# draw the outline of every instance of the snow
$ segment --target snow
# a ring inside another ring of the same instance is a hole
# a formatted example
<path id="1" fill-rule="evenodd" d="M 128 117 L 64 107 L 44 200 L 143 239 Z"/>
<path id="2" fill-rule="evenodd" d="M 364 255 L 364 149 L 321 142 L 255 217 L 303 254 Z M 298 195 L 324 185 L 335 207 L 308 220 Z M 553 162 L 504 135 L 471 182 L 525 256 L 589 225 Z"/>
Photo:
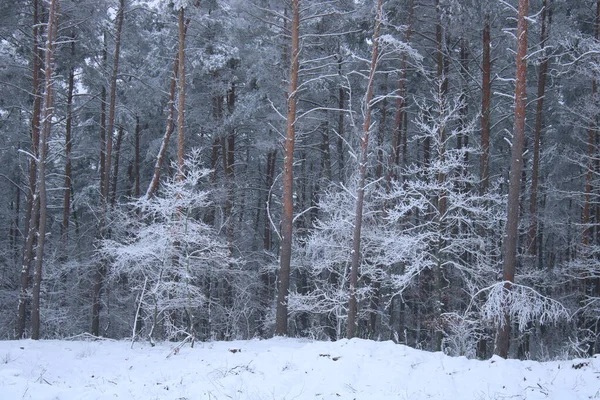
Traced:
<path id="1" fill-rule="evenodd" d="M 379 342 L 356 339 L 327 342 L 279 338 L 268 340 L 196 343 L 193 349 L 187 344 L 175 353 L 176 343 L 163 343 L 153 347 L 146 343 L 135 343 L 133 350 L 129 341 L 0 341 L 0 399 L 78 400 L 105 399 L 176 399 L 180 400 L 207 399 L 287 400 L 296 399 L 353 399 L 357 400 L 424 399 L 473 400 L 498 399 L 600 399 L 600 357 L 582 360 L 544 362 L 506 360 L 496 357 L 486 361 L 470 360 L 463 357 L 452 358 L 441 353 L 429 353 L 389 342 Z"/>

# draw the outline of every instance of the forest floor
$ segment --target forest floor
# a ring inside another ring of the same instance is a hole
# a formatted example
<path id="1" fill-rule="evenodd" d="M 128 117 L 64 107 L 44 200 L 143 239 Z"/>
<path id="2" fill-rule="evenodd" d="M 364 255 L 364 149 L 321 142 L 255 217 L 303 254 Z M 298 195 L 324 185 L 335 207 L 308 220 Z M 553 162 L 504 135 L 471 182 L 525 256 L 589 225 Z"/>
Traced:
<path id="1" fill-rule="evenodd" d="M 505 399 L 600 399 L 600 355 L 590 359 L 544 362 L 505 360 L 497 357 L 484 361 L 480 361 L 417 350 L 390 342 L 377 342 L 356 339 L 326 342 L 279 338 L 268 340 L 196 343 L 193 349 L 188 344 L 176 349 L 176 343 L 163 343 L 152 347 L 146 342 L 132 344 L 125 341 L 0 341 L 0 400 L 32 399 L 57 400 L 120 399 L 135 400 L 171 399 L 184 400 L 206 399 L 215 400 L 238 399 L 252 400 L 333 399 L 366 400 L 421 399 L 470 400 Z"/>

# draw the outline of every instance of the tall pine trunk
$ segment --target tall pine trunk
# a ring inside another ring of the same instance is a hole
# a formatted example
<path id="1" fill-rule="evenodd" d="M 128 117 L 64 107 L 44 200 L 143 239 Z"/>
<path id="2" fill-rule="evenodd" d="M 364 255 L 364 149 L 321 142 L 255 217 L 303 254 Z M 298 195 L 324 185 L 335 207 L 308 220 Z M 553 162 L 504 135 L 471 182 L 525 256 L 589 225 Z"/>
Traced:
<path id="1" fill-rule="evenodd" d="M 519 0 L 519 6 L 517 34 L 516 77 L 515 100 L 515 121 L 513 138 L 511 150 L 511 163 L 509 179 L 509 187 L 507 211 L 506 233 L 504 251 L 503 278 L 506 290 L 511 290 L 511 284 L 514 280 L 517 258 L 518 225 L 519 219 L 519 200 L 521 180 L 522 161 L 525 130 L 526 104 L 527 96 L 526 89 L 527 55 L 527 22 L 529 5 L 528 0 Z M 504 320 L 498 330 L 496 344 L 496 354 L 507 359 L 509 350 L 511 326 L 510 314 L 505 310 Z"/>
<path id="2" fill-rule="evenodd" d="M 39 210 L 38 242 L 36 252 L 32 299 L 32 339 L 36 340 L 40 338 L 40 294 L 42 275 L 43 259 L 46 231 L 47 209 L 46 176 L 46 164 L 48 148 L 48 143 L 52 126 L 52 119 L 54 112 L 53 74 L 55 43 L 57 32 L 56 20 L 58 4 L 58 0 L 52 0 L 49 9 L 47 29 L 47 38 L 45 52 L 44 72 L 45 84 L 41 119 L 42 129 L 40 133 L 38 164 L 38 189 L 40 206 Z"/>
<path id="3" fill-rule="evenodd" d="M 114 52 L 112 73 L 110 83 L 108 118 L 106 125 L 105 140 L 105 150 L 103 171 L 101 189 L 103 207 L 100 222 L 99 231 L 100 237 L 105 238 L 107 233 L 106 228 L 109 204 L 109 186 L 112 167 L 112 157 L 113 135 L 116 107 L 116 91 L 120 53 L 121 39 L 121 35 L 124 17 L 125 0 L 120 0 L 119 7 L 116 18 L 115 47 Z M 101 294 L 107 269 L 106 260 L 102 259 L 97 267 L 94 275 L 94 279 L 92 299 L 92 313 L 91 334 L 97 336 L 100 334 L 100 322 Z"/>
<path id="4" fill-rule="evenodd" d="M 41 79 L 42 57 L 39 45 L 39 36 L 41 35 L 38 0 L 33 0 L 33 21 L 32 66 L 33 101 L 31 125 L 31 151 L 33 156 L 30 161 L 29 170 L 29 188 L 26 198 L 26 209 L 24 222 L 25 240 L 22 257 L 20 289 L 16 330 L 16 339 L 24 337 L 27 317 L 27 305 L 30 297 L 28 292 L 30 280 L 30 274 L 34 245 L 38 226 L 39 210 L 39 198 L 36 194 L 37 178 L 37 167 L 36 160 L 38 156 L 38 150 L 40 131 L 40 116 L 42 95 L 41 90 Z"/>
<path id="5" fill-rule="evenodd" d="M 293 172 L 296 126 L 297 94 L 299 75 L 300 32 L 300 0 L 292 0 L 291 43 L 291 52 L 288 99 L 287 103 L 287 121 L 286 136 L 284 146 L 283 187 L 282 201 L 283 205 L 281 221 L 281 237 L 280 267 L 278 275 L 278 288 L 276 310 L 276 320 L 275 335 L 286 335 L 288 322 L 288 300 L 291 264 L 291 259 L 293 224 L 293 181 L 294 177 Z"/>

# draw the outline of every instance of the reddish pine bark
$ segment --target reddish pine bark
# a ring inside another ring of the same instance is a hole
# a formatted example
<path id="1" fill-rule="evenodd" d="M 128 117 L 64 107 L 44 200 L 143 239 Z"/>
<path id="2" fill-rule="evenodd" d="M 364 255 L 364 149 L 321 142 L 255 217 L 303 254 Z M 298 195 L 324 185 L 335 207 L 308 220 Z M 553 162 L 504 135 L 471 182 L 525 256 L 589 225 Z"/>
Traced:
<path id="1" fill-rule="evenodd" d="M 511 151 L 511 165 L 510 169 L 505 246 L 504 251 L 503 280 L 507 282 L 505 288 L 510 290 L 515 274 L 518 233 L 519 211 L 519 201 L 521 178 L 523 148 L 525 132 L 526 103 L 527 97 L 526 89 L 527 55 L 527 17 L 529 6 L 528 0 L 520 0 L 518 17 L 517 36 L 515 107 L 515 122 L 513 139 Z M 506 312 L 504 318 L 504 322 L 498 329 L 496 345 L 496 353 L 503 358 L 507 358 L 509 349 L 511 326 L 510 315 Z"/>
<path id="2" fill-rule="evenodd" d="M 289 87 L 288 95 L 286 139 L 284 144 L 283 189 L 282 199 L 283 205 L 281 225 L 281 232 L 282 238 L 281 242 L 280 263 L 277 298 L 275 335 L 287 335 L 288 309 L 287 301 L 289 290 L 293 221 L 293 164 L 294 160 L 296 111 L 297 107 L 297 96 L 299 68 L 300 38 L 299 34 L 300 16 L 300 0 L 292 0 L 291 45 L 292 56 L 290 62 Z"/>
<path id="3" fill-rule="evenodd" d="M 29 190 L 26 197 L 26 211 L 24 225 L 26 232 L 25 240 L 22 258 L 21 273 L 21 285 L 19 297 L 17 322 L 15 331 L 15 336 L 18 340 L 24 336 L 27 314 L 27 303 L 30 297 L 28 293 L 30 278 L 31 263 L 33 256 L 33 249 L 38 225 L 39 211 L 39 198 L 36 194 L 37 178 L 37 168 L 36 159 L 38 156 L 38 150 L 40 130 L 41 92 L 41 73 L 40 75 L 42 55 L 39 46 L 39 37 L 41 33 L 39 22 L 38 0 L 33 0 L 33 20 L 32 67 L 33 101 L 31 127 L 32 157 L 30 161 L 29 180 Z"/>

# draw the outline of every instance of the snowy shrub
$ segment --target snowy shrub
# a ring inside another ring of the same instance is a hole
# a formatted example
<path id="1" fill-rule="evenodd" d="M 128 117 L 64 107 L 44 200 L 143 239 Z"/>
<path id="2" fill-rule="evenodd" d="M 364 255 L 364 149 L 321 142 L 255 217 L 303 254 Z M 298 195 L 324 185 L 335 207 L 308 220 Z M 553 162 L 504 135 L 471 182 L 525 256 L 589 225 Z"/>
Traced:
<path id="1" fill-rule="evenodd" d="M 469 358 L 476 358 L 476 350 L 477 342 L 483 337 L 481 323 L 477 318 L 477 315 L 473 314 L 467 316 L 456 313 L 446 313 L 441 316 L 439 329 L 443 331 L 442 348 L 445 353 L 454 356 L 465 356 Z"/>
<path id="2" fill-rule="evenodd" d="M 127 279 L 129 285 L 136 295 L 137 310 L 135 319 L 132 323 L 136 330 L 143 330 L 150 336 L 157 334 L 156 329 L 162 328 L 160 335 L 166 338 L 173 338 L 193 334 L 199 319 L 203 317 L 207 323 L 212 323 L 213 311 L 217 311 L 221 320 L 228 318 L 228 313 L 222 310 L 223 302 L 217 302 L 214 297 L 215 289 L 227 290 L 236 262 L 230 255 L 227 245 L 213 228 L 202 221 L 202 212 L 210 205 L 209 192 L 200 190 L 199 186 L 210 171 L 199 167 L 200 152 L 194 152 L 187 161 L 183 180 L 172 179 L 164 184 L 160 194 L 150 199 L 144 197 L 132 203 L 129 209 L 121 210 L 121 221 L 115 228 L 115 238 L 103 241 L 100 251 L 112 261 L 110 276 L 112 280 Z"/>

